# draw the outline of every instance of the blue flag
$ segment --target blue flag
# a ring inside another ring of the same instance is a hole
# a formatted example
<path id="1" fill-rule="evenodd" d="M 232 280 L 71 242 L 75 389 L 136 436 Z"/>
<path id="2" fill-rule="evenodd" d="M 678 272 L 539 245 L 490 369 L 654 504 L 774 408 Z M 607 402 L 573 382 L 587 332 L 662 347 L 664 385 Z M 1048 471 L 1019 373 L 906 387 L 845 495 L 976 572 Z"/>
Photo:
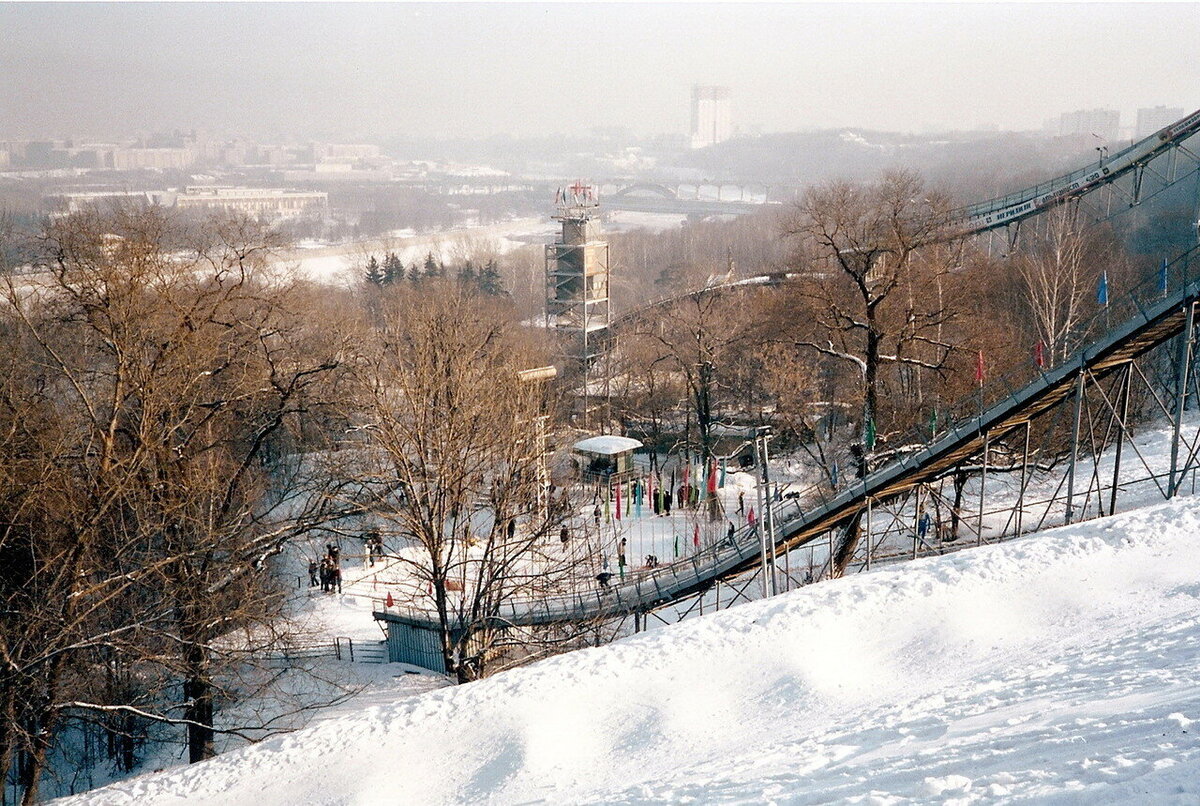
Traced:
<path id="1" fill-rule="evenodd" d="M 1108 288 L 1106 271 L 1103 272 L 1098 285 L 1097 292 L 1097 303 L 1106 306 L 1108 305 Z"/>
<path id="2" fill-rule="evenodd" d="M 1168 262 L 1166 258 L 1163 258 L 1160 266 L 1159 275 L 1159 291 L 1165 295 L 1168 290 Z"/>

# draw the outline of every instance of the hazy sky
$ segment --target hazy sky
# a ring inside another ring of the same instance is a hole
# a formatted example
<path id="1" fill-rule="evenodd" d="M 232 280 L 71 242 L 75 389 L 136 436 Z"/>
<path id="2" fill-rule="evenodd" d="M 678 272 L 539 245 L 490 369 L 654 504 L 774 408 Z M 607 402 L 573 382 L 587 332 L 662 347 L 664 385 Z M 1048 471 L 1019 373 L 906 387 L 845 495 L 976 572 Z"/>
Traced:
<path id="1" fill-rule="evenodd" d="M 845 126 L 911 130 L 996 123 L 1006 128 L 1036 128 L 1058 112 L 1103 106 L 1121 109 L 1129 125 L 1136 107 L 1161 104 L 1200 109 L 1200 4 L 890 4 L 886 5 L 512 4 L 0 4 L 0 136 L 116 136 L 150 130 L 193 127 L 266 136 L 288 134 L 346 139 L 402 133 L 437 136 L 571 133 L 602 125 L 625 125 L 639 133 L 684 132 L 688 127 L 690 84 L 711 83 L 731 86 L 735 124 L 772 131 Z"/>

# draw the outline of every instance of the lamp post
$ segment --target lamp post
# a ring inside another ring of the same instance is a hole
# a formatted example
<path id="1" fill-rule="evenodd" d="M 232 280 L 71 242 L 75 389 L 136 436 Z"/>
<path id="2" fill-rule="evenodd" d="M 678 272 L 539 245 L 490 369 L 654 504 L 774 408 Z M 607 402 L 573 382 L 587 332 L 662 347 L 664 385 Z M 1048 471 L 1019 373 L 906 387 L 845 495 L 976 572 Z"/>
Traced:
<path id="1" fill-rule="evenodd" d="M 761 559 L 763 571 L 763 591 L 764 597 L 776 595 L 777 589 L 775 575 L 774 538 L 774 524 L 768 464 L 768 442 L 772 435 L 771 426 L 760 426 L 755 429 L 755 444 L 761 471 L 761 479 L 758 486 L 759 520 L 757 527 L 759 531 Z"/>

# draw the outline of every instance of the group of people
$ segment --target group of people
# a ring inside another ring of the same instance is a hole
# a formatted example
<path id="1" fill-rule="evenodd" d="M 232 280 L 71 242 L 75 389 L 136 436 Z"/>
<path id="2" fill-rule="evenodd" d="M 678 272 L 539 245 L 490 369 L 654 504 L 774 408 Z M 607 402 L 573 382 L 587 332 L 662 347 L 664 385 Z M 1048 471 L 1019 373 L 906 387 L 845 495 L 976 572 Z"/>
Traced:
<path id="1" fill-rule="evenodd" d="M 340 566 L 340 548 L 332 543 L 327 545 L 325 554 L 319 562 L 315 560 L 310 561 L 308 569 L 310 580 L 310 587 L 316 587 L 319 581 L 322 591 L 328 593 L 335 591 L 340 594 L 342 590 L 342 576 Z"/>

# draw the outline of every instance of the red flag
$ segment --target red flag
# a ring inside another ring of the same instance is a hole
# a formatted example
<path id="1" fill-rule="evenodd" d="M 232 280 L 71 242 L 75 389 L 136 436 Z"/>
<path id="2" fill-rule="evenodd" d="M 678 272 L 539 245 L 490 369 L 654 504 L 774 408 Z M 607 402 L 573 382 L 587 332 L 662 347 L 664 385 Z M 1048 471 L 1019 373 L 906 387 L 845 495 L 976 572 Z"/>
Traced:
<path id="1" fill-rule="evenodd" d="M 619 482 L 616 487 L 615 504 L 615 516 L 618 521 L 622 518 L 622 495 L 621 490 L 623 485 Z"/>
<path id="2" fill-rule="evenodd" d="M 747 521 L 749 526 L 754 527 L 756 519 L 754 508 L 751 506 L 747 513 Z"/>
<path id="3" fill-rule="evenodd" d="M 708 481 L 707 491 L 711 495 L 715 495 L 717 491 L 717 468 L 715 460 L 713 460 L 711 466 Z"/>
<path id="4" fill-rule="evenodd" d="M 700 544 L 700 533 L 699 526 L 697 523 L 694 527 L 694 533 L 693 537 L 694 547 L 699 550 Z"/>
<path id="5" fill-rule="evenodd" d="M 978 350 L 977 355 L 975 373 L 975 379 L 976 383 L 982 385 L 984 381 L 985 374 L 984 369 L 984 358 L 982 350 Z"/>
<path id="6" fill-rule="evenodd" d="M 689 482 L 690 468 L 690 461 L 684 465 L 682 479 L 682 486 L 687 487 Z"/>
<path id="7" fill-rule="evenodd" d="M 394 600 L 392 595 L 390 591 L 387 594 L 385 602 L 385 607 L 389 608 L 394 606 Z"/>
<path id="8" fill-rule="evenodd" d="M 1039 340 L 1035 345 L 1034 350 L 1034 360 L 1035 364 L 1039 369 L 1044 368 L 1045 364 L 1044 351 L 1044 347 L 1043 342 Z"/>

